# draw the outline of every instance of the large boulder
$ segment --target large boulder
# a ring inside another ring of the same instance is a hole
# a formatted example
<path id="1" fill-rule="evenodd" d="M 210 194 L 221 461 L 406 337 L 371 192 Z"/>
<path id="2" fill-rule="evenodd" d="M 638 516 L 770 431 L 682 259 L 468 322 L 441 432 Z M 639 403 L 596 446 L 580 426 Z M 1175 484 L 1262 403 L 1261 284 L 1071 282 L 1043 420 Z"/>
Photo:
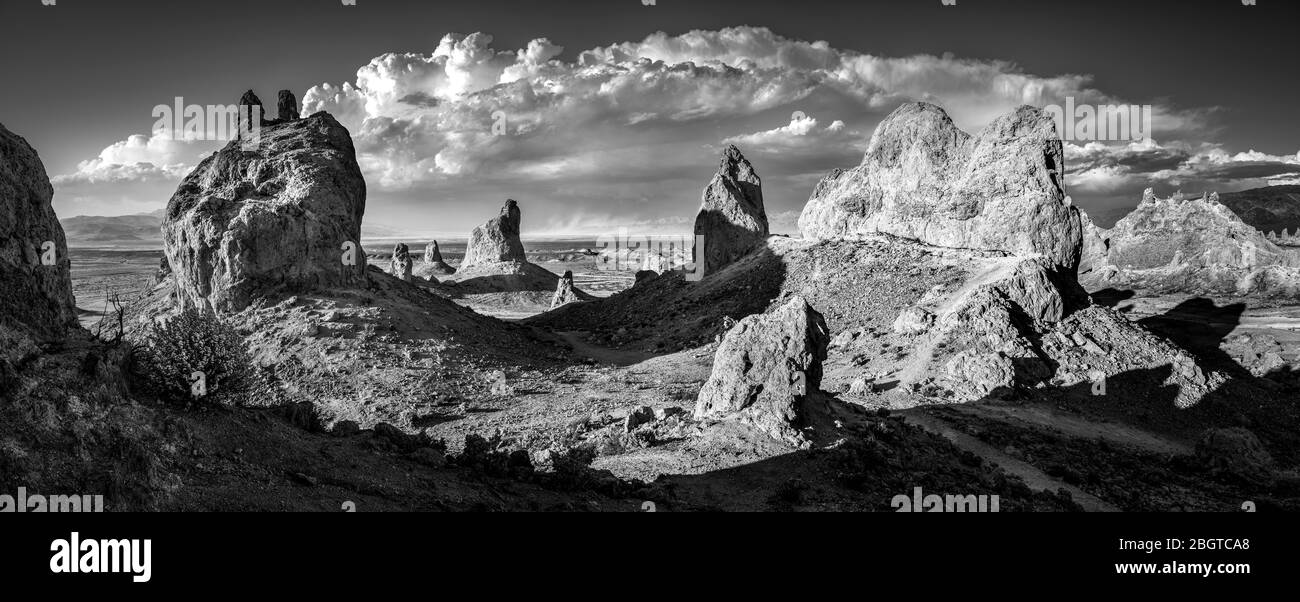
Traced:
<path id="1" fill-rule="evenodd" d="M 173 272 L 180 304 L 230 312 L 242 310 L 260 298 L 322 288 L 355 286 L 365 282 L 365 255 L 360 247 L 361 225 L 367 190 L 348 131 L 329 114 L 322 112 L 297 121 L 263 127 L 256 150 L 246 150 L 236 141 L 203 160 L 182 182 L 168 205 L 163 226 L 164 250 Z"/>
<path id="2" fill-rule="evenodd" d="M 507 200 L 499 215 L 473 230 L 468 245 L 465 257 L 460 266 L 460 271 L 487 264 L 509 262 L 527 262 L 526 254 L 520 238 L 521 224 L 521 214 L 516 200 Z"/>
<path id="3" fill-rule="evenodd" d="M 1049 114 L 1026 105 L 994 121 L 975 137 L 959 130 L 941 108 L 925 103 L 908 103 L 898 108 L 877 127 L 862 164 L 850 170 L 836 170 L 819 183 L 798 221 L 804 237 L 819 240 L 886 234 L 943 247 L 1003 252 L 1015 256 L 1041 255 L 1049 259 L 1055 271 L 1072 275 L 1080 259 L 1081 227 L 1078 210 L 1066 201 L 1063 182 L 1064 162 L 1062 145 Z"/>
<path id="4" fill-rule="evenodd" d="M 70 265 L 64 232 L 52 207 L 53 190 L 42 162 L 34 149 L 22 138 L 0 125 L 0 328 L 0 336 L 11 331 L 37 342 L 53 342 L 63 339 L 68 330 L 76 326 L 77 318 L 70 277 Z"/>
<path id="5" fill-rule="evenodd" d="M 717 351 L 711 375 L 699 393 L 694 413 L 695 419 L 733 419 L 750 424 L 775 438 L 792 445 L 803 446 L 808 443 L 801 430 L 805 421 L 804 408 L 809 398 L 818 393 L 822 376 L 822 364 L 827 356 L 829 332 L 823 317 L 801 297 L 797 296 L 771 312 L 746 317 L 727 333 Z"/>
<path id="6" fill-rule="evenodd" d="M 694 235 L 703 236 L 704 246 L 702 257 L 699 249 L 695 250 L 697 266 L 702 266 L 705 275 L 712 274 L 747 254 L 766 240 L 769 234 L 769 226 L 763 202 L 761 179 L 735 145 L 729 145 L 724 151 L 718 170 L 704 191 L 702 203 L 694 225 Z"/>
<path id="7" fill-rule="evenodd" d="M 296 97 L 291 90 L 281 90 L 278 94 L 277 110 L 278 114 L 278 119 L 282 121 L 293 121 L 301 118 Z"/>

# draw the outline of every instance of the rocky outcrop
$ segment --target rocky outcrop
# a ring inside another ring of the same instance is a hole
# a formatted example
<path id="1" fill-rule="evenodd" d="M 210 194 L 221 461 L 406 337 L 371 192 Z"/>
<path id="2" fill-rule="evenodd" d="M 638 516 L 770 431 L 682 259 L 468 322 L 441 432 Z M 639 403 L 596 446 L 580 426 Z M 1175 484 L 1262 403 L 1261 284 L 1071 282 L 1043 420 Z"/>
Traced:
<path id="1" fill-rule="evenodd" d="M 702 204 L 695 222 L 694 232 L 697 237 L 703 236 L 704 249 L 695 249 L 695 263 L 703 268 L 706 276 L 719 270 L 747 254 L 766 240 L 770 231 L 763 201 L 761 180 L 750 163 L 734 145 L 729 145 L 724 151 L 718 170 L 704 191 Z"/>
<path id="2" fill-rule="evenodd" d="M 277 108 L 278 110 L 278 119 L 281 121 L 291 121 L 298 120 L 300 116 L 296 97 L 291 90 L 280 90 L 278 96 Z"/>
<path id="3" fill-rule="evenodd" d="M 1105 268 L 1109 251 L 1109 232 L 1097 226 L 1086 212 L 1080 210 L 1082 241 L 1081 259 L 1078 270 L 1080 277 L 1097 272 Z"/>
<path id="4" fill-rule="evenodd" d="M 1063 181 L 1064 161 L 1061 143 L 1050 115 L 1026 105 L 994 121 L 974 138 L 956 127 L 943 109 L 924 103 L 909 103 L 898 108 L 877 127 L 862 164 L 850 170 L 836 170 L 817 185 L 798 222 L 804 237 L 819 240 L 886 234 L 944 247 L 1000 252 L 1018 256 L 1043 255 L 1056 271 L 1073 274 L 1080 258 L 1081 228 L 1078 210 L 1066 202 Z"/>
<path id="5" fill-rule="evenodd" d="M 11 333 L 39 342 L 51 342 L 63 339 L 68 330 L 76 327 L 77 319 L 70 277 L 70 265 L 64 232 L 52 207 L 53 190 L 42 162 L 34 149 L 22 138 L 0 125 L 0 332 L 0 339 L 7 348 L 14 342 L 7 340 Z"/>
<path id="6" fill-rule="evenodd" d="M 1092 289 L 1121 286 L 1163 293 L 1218 294 L 1289 296 L 1300 293 L 1300 251 L 1279 246 L 1262 233 L 1244 222 L 1212 193 L 1196 199 L 1159 198 L 1149 188 L 1138 207 L 1105 233 L 1105 247 L 1086 254 L 1091 273 L 1081 272 L 1083 282 Z"/>
<path id="7" fill-rule="evenodd" d="M 802 297 L 797 296 L 769 313 L 746 317 L 726 334 L 716 353 L 711 376 L 700 391 L 694 413 L 695 419 L 720 419 L 739 420 L 791 445 L 806 446 L 807 440 L 803 433 L 805 404 L 819 389 L 822 376 L 822 363 L 826 358 L 829 334 L 825 321 Z"/>
<path id="8" fill-rule="evenodd" d="M 424 277 L 439 275 L 453 275 L 457 270 L 444 262 L 437 240 L 431 242 L 426 246 L 423 258 L 418 269 L 418 274 Z"/>
<path id="9" fill-rule="evenodd" d="M 265 113 L 263 104 L 259 97 L 251 90 L 243 94 L 238 104 L 239 109 L 239 131 L 241 135 L 245 132 L 249 132 L 255 122 L 259 127 L 265 123 Z"/>
<path id="10" fill-rule="evenodd" d="M 177 295 L 182 305 L 206 307 L 225 312 L 241 311 L 259 298 L 329 287 L 352 287 L 365 281 L 365 255 L 360 246 L 360 230 L 367 191 L 349 132 L 330 115 L 322 112 L 301 120 L 263 128 L 256 150 L 246 150 L 235 141 L 205 159 L 184 179 L 168 205 L 163 225 L 164 249 L 175 279 Z"/>
<path id="11" fill-rule="evenodd" d="M 507 200 L 498 217 L 492 219 L 472 231 L 464 260 L 459 269 L 464 270 L 488 264 L 507 262 L 527 262 L 526 254 L 520 238 L 521 224 L 521 213 L 516 200 Z"/>
<path id="12" fill-rule="evenodd" d="M 553 310 L 557 308 L 570 303 L 577 302 L 581 300 L 577 294 L 574 284 L 574 277 L 572 271 L 567 271 L 559 278 L 556 291 L 552 299 L 550 309 Z"/>
<path id="13" fill-rule="evenodd" d="M 398 243 L 394 249 L 393 254 L 390 260 L 389 273 L 393 276 L 409 283 L 412 279 L 413 263 L 408 246 L 403 243 Z"/>

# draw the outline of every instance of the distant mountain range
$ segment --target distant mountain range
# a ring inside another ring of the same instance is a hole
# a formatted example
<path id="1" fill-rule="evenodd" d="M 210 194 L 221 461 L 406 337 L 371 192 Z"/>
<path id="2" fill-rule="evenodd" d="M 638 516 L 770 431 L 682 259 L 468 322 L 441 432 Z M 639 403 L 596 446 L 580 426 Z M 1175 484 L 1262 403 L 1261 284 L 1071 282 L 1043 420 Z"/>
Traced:
<path id="1" fill-rule="evenodd" d="M 120 216 L 77 216 L 60 220 L 70 247 L 95 248 L 162 249 L 161 227 L 165 208 L 149 213 Z M 423 246 L 422 237 L 412 237 L 397 229 L 379 224 L 371 225 L 363 224 L 362 231 L 363 240 L 382 240 L 411 238 Z"/>
<path id="2" fill-rule="evenodd" d="M 1293 231 L 1300 227 L 1300 185 L 1284 185 L 1267 187 L 1220 195 L 1220 202 L 1229 208 L 1248 224 L 1265 233 L 1284 230 Z"/>
<path id="3" fill-rule="evenodd" d="M 120 216 L 77 216 L 60 220 L 70 247 L 98 247 L 102 246 L 129 247 L 145 247 L 162 248 L 161 226 L 164 209 L 152 213 Z"/>

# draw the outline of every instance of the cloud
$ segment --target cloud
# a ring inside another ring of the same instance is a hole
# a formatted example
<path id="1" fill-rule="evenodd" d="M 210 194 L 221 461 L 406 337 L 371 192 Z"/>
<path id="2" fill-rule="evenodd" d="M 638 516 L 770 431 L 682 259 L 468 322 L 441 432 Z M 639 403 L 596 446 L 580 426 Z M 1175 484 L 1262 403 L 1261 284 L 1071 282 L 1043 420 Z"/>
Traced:
<path id="1" fill-rule="evenodd" d="M 927 55 L 884 57 L 781 36 L 767 28 L 745 26 L 673 35 L 658 32 L 642 39 L 568 53 L 551 39 L 535 39 L 519 49 L 496 49 L 488 33 L 448 34 L 428 53 L 384 53 L 359 68 L 353 81 L 318 84 L 302 95 L 304 112 L 329 111 L 352 132 L 369 189 L 367 220 L 413 225 L 414 230 L 466 231 L 495 214 L 504 198 L 516 198 L 524 208 L 524 232 L 549 232 L 692 219 L 724 144 L 738 144 L 762 176 L 769 215 L 800 211 L 819 178 L 834 168 L 858 165 L 875 124 L 902 102 L 921 99 L 942 105 L 962 128 L 973 132 L 1020 104 L 1123 104 L 1126 100 L 1096 89 L 1087 74 L 1035 75 L 1005 61 Z M 1163 146 L 1069 146 L 1068 180 L 1077 194 L 1120 195 L 1149 178 L 1248 178 L 1250 182 L 1287 177 L 1278 157 L 1219 158 L 1204 133 L 1214 131 L 1215 108 L 1182 108 L 1161 101 L 1153 107 L 1153 135 L 1178 142 Z M 85 163 L 61 182 L 109 182 L 171 178 L 196 160 L 185 144 L 134 136 Z"/>
<path id="2" fill-rule="evenodd" d="M 52 183 L 57 187 L 79 184 L 97 184 L 131 182 L 146 182 L 152 180 L 174 181 L 181 178 L 190 171 L 204 153 L 199 148 L 211 145 L 193 140 L 177 139 L 169 130 L 160 130 L 150 136 L 133 135 L 102 150 L 97 157 L 80 162 L 75 172 L 52 177 Z"/>

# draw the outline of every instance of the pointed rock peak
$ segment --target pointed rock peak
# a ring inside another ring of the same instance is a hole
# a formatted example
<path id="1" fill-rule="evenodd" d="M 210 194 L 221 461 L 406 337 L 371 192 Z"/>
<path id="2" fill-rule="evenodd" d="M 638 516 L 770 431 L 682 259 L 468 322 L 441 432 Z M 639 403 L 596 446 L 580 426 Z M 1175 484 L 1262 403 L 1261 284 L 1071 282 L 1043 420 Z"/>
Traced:
<path id="1" fill-rule="evenodd" d="M 427 245 L 425 250 L 424 259 L 424 263 L 440 263 L 444 261 L 439 248 L 438 242 L 434 240 Z"/>
<path id="2" fill-rule="evenodd" d="M 701 265 L 706 275 L 722 268 L 747 254 L 766 240 L 769 233 L 769 225 L 764 206 L 761 180 L 750 163 L 735 145 L 729 145 L 724 151 L 718 171 L 704 190 L 701 207 L 695 222 L 694 235 L 704 237 L 703 250 L 696 248 L 695 253 L 696 263 Z"/>
<path id="3" fill-rule="evenodd" d="M 471 235 L 461 270 L 472 267 L 485 264 L 509 262 L 527 263 L 526 254 L 520 238 L 521 226 L 521 213 L 517 201 L 510 199 L 505 202 L 497 217 L 474 229 Z"/>
<path id="4" fill-rule="evenodd" d="M 1154 188 L 1148 188 L 1144 190 L 1141 203 L 1155 202 L 1157 198 Z"/>
<path id="5" fill-rule="evenodd" d="M 752 165 L 735 145 L 728 145 L 723 152 L 718 171 L 719 175 L 740 181 L 752 182 L 761 186 L 761 180 L 755 171 Z"/>
<path id="6" fill-rule="evenodd" d="M 259 97 L 251 89 L 244 93 L 239 102 L 239 106 L 263 106 L 263 104 Z"/>
<path id="7" fill-rule="evenodd" d="M 278 94 L 278 118 L 283 121 L 291 121 L 299 119 L 300 115 L 296 96 L 289 90 L 281 90 Z"/>

